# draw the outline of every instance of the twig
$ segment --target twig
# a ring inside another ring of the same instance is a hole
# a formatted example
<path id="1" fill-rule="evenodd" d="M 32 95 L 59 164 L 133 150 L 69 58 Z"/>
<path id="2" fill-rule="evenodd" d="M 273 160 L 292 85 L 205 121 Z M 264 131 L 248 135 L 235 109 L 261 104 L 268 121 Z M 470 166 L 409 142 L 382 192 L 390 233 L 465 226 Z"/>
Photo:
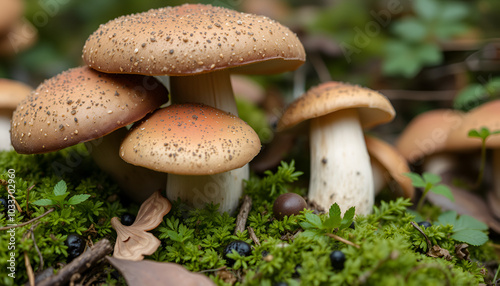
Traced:
<path id="1" fill-rule="evenodd" d="M 413 227 L 417 229 L 424 237 L 426 240 L 428 247 L 428 249 L 431 249 L 432 247 L 432 245 L 429 239 L 425 233 L 423 231 L 416 223 L 412 221 L 411 223 Z"/>
<path id="2" fill-rule="evenodd" d="M 55 210 L 54 208 L 51 208 L 43 214 L 38 217 L 32 219 L 26 222 L 16 225 L 10 226 L 0 227 L 0 231 L 7 230 L 13 228 L 21 227 L 29 224 L 47 215 Z"/>
<path id="3" fill-rule="evenodd" d="M 339 236 L 331 233 L 327 233 L 326 235 L 339 241 L 344 243 L 355 247 L 359 249 L 360 247 L 360 246 L 354 243 Z"/>
<path id="4" fill-rule="evenodd" d="M 248 226 L 247 229 L 250 237 L 253 241 L 255 244 L 260 246 L 260 242 L 254 231 L 252 227 Z"/>
<path id="5" fill-rule="evenodd" d="M 35 184 L 31 185 L 30 187 L 28 187 L 26 195 L 26 213 L 28 213 L 29 200 L 29 196 L 30 192 L 35 186 Z"/>
<path id="6" fill-rule="evenodd" d="M 34 228 L 41 222 L 37 222 L 30 230 L 31 230 L 31 238 L 32 238 L 35 249 L 37 251 L 40 261 L 40 263 L 38 271 L 42 271 L 44 266 L 44 262 L 43 257 L 37 245 L 36 240 L 34 234 Z"/>
<path id="7" fill-rule="evenodd" d="M 27 273 L 29 280 L 29 285 L 31 286 L 35 286 L 35 277 L 30 261 L 28 254 L 25 250 L 24 253 L 24 259 Z"/>
<path id="8" fill-rule="evenodd" d="M 238 232 L 243 232 L 245 229 L 246 222 L 250 211 L 252 206 L 252 199 L 247 195 L 245 195 L 240 211 L 237 217 L 236 223 L 236 227 L 234 232 L 235 236 Z"/>
<path id="9" fill-rule="evenodd" d="M 198 271 L 198 273 L 216 272 L 219 271 L 228 269 L 226 268 L 228 267 L 224 266 L 216 269 L 209 269 Z"/>
<path id="10" fill-rule="evenodd" d="M 91 248 L 75 259 L 64 267 L 58 271 L 57 275 L 52 276 L 40 282 L 37 286 L 47 286 L 52 285 L 56 286 L 60 285 L 64 285 L 69 282 L 75 273 L 82 273 L 93 266 L 94 264 L 105 256 L 112 252 L 113 248 L 110 243 L 108 239 L 103 239 L 98 242 Z"/>

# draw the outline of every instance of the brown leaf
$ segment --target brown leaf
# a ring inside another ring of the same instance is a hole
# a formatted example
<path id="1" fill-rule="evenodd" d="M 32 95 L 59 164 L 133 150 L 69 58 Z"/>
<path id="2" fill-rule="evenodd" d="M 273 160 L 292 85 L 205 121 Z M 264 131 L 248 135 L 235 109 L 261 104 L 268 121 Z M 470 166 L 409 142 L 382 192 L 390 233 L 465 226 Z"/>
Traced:
<path id="1" fill-rule="evenodd" d="M 111 223 L 117 234 L 117 239 L 115 244 L 113 256 L 117 258 L 136 261 L 144 259 L 144 255 L 152 255 L 161 244 L 161 242 L 152 234 L 145 231 L 156 228 L 161 222 L 163 218 L 171 209 L 171 203 L 158 192 L 151 195 L 141 206 L 135 222 L 130 226 L 124 226 L 116 216 L 111 219 Z"/>
<path id="2" fill-rule="evenodd" d="M 449 261 L 451 261 L 453 257 L 450 254 L 448 250 L 444 249 L 437 245 L 434 245 L 427 253 L 428 256 L 433 257 L 439 258 L 443 258 Z"/>
<path id="3" fill-rule="evenodd" d="M 226 283 L 233 285 L 237 280 L 236 276 L 231 272 L 227 270 L 219 270 L 221 271 L 217 271 L 217 275 L 220 279 Z"/>
<path id="4" fill-rule="evenodd" d="M 193 273 L 189 271 L 179 264 L 171 263 L 161 263 L 148 260 L 138 261 L 132 261 L 119 259 L 112 257 L 107 257 L 108 261 L 123 275 L 126 281 L 129 286 L 160 285 L 191 286 L 211 286 L 216 284 L 203 274 Z"/>
<path id="5" fill-rule="evenodd" d="M 461 243 L 463 244 L 459 244 L 455 245 L 455 253 L 459 259 L 470 260 L 470 255 L 468 249 L 467 249 L 469 245 L 465 243 Z"/>

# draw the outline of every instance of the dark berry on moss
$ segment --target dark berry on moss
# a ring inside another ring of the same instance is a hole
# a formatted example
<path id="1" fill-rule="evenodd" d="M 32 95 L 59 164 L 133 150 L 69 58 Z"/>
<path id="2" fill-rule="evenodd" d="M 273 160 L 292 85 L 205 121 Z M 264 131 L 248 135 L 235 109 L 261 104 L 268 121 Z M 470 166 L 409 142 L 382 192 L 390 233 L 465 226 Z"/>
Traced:
<path id="1" fill-rule="evenodd" d="M 72 261 L 75 258 L 82 254 L 85 249 L 86 243 L 85 239 L 79 235 L 75 234 L 69 234 L 66 239 L 65 244 L 68 248 L 67 247 L 68 258 L 68 262 Z"/>
<path id="2" fill-rule="evenodd" d="M 354 229 L 355 229 L 355 222 L 353 221 L 349 227 L 349 228 Z"/>
<path id="3" fill-rule="evenodd" d="M 8 207 L 7 202 L 5 198 L 0 198 L 0 213 L 7 213 L 7 211 Z"/>
<path id="4" fill-rule="evenodd" d="M 283 219 L 285 216 L 296 215 L 300 214 L 303 209 L 307 208 L 307 204 L 303 197 L 297 194 L 293 193 L 286 193 L 279 196 L 275 201 L 273 205 L 273 213 L 275 217 L 279 220 Z"/>
<path id="5" fill-rule="evenodd" d="M 129 226 L 133 224 L 136 218 L 135 216 L 129 213 L 124 213 L 121 217 L 121 223 L 126 226 Z"/>
<path id="6" fill-rule="evenodd" d="M 227 256 L 228 254 L 232 253 L 232 250 L 234 250 L 241 256 L 247 256 L 251 254 L 251 248 L 249 244 L 243 241 L 239 240 L 235 240 L 228 244 L 224 250 L 223 255 L 226 260 L 228 265 L 231 266 L 233 265 L 235 261 Z"/>
<path id="7" fill-rule="evenodd" d="M 294 273 L 292 275 L 293 278 L 299 278 L 300 276 L 300 269 L 302 269 L 302 268 L 301 264 L 297 264 L 294 269 Z"/>
<path id="8" fill-rule="evenodd" d="M 417 224 L 422 227 L 425 228 L 431 227 L 432 225 L 430 222 L 426 221 L 420 221 L 422 222 L 418 222 Z"/>
<path id="9" fill-rule="evenodd" d="M 345 256 L 343 252 L 338 250 L 337 250 L 330 252 L 330 257 L 331 263 L 333 268 L 337 270 L 341 270 L 344 268 L 344 264 L 346 260 Z"/>

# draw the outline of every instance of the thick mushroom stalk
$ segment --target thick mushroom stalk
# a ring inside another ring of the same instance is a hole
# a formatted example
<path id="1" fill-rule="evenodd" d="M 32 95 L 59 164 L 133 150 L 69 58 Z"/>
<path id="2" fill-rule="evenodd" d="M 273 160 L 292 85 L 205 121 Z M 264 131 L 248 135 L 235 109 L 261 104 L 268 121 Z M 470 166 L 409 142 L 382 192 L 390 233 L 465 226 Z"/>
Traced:
<path id="1" fill-rule="evenodd" d="M 311 176 L 308 197 L 327 211 L 333 203 L 338 203 L 345 212 L 349 207 L 355 206 L 357 214 L 370 214 L 374 201 L 374 192 L 371 167 L 357 110 L 353 109 L 346 109 L 317 118 L 311 119 L 310 137 L 311 151 Z"/>
<path id="2" fill-rule="evenodd" d="M 11 112 L 4 112 L 0 111 L 0 150 L 7 150 L 11 148 L 10 135 L 10 126 Z"/>

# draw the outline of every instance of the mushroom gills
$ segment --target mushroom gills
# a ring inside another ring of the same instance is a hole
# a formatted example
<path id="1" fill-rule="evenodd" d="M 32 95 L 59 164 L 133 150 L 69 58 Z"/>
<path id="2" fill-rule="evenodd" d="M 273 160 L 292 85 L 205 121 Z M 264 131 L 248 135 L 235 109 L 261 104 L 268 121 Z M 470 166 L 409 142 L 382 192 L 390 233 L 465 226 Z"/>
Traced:
<path id="1" fill-rule="evenodd" d="M 311 155 L 311 173 L 308 198 L 316 203 L 327 211 L 333 203 L 337 203 L 344 212 L 353 205 L 356 209 L 356 214 L 369 214 L 372 210 L 374 199 L 374 190 L 370 160 L 366 147 L 362 128 L 360 123 L 358 111 L 354 109 L 346 109 L 331 113 L 327 115 L 311 119 L 310 133 Z"/>

